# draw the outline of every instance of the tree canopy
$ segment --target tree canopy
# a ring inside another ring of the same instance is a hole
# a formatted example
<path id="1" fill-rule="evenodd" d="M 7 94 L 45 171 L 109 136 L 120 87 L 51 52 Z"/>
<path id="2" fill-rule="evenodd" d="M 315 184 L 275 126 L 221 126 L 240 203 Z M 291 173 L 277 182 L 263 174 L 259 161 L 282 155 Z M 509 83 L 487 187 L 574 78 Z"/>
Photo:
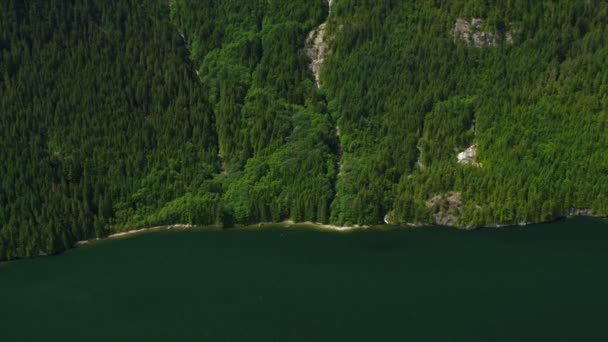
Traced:
<path id="1" fill-rule="evenodd" d="M 456 192 L 462 197 L 457 224 L 467 226 L 552 220 L 573 208 L 587 208 L 600 215 L 608 214 L 608 136 L 606 132 L 608 96 L 608 3 L 599 0 L 421 1 L 381 1 L 335 0 L 330 16 L 326 0 L 115 0 L 5 0 L 0 5 L 0 260 L 59 252 L 79 241 L 131 228 L 176 223 L 209 225 L 291 220 L 353 225 L 381 223 L 386 216 L 394 223 L 433 223 L 433 210 L 427 203 L 434 196 Z M 317 88 L 306 50 L 307 35 L 327 19 L 329 49 L 321 74 L 321 89 Z M 474 47 L 453 34 L 456 21 L 480 19 L 480 29 L 513 39 L 500 39 L 490 46 Z M 456 156 L 473 144 L 477 147 L 477 166 L 459 164 Z"/>

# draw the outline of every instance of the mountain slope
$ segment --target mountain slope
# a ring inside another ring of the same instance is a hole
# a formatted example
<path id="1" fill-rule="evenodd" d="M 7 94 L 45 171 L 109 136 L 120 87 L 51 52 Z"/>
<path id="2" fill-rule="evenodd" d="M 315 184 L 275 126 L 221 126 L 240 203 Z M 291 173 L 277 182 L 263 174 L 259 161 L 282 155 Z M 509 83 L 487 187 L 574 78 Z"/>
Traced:
<path id="1" fill-rule="evenodd" d="M 322 80 L 327 90 L 331 109 L 339 119 L 344 157 L 344 172 L 338 183 L 337 197 L 331 216 L 340 223 L 377 223 L 386 212 L 391 222 L 432 222 L 434 211 L 452 210 L 459 217 L 458 224 L 474 226 L 502 222 L 511 223 L 549 220 L 562 215 L 571 208 L 590 208 L 596 213 L 606 215 L 608 144 L 606 136 L 607 73 L 604 67 L 607 56 L 607 4 L 600 1 L 536 1 L 499 2 L 482 6 L 470 1 L 455 1 L 445 4 L 421 1 L 411 2 L 371 2 L 337 1 L 332 26 L 335 36 Z M 454 34 L 456 23 L 474 17 L 488 34 L 499 32 L 511 38 L 480 46 L 471 45 Z M 457 207 L 443 208 L 429 206 L 430 198 L 456 191 L 461 198 Z M 478 167 L 458 164 L 457 155 L 472 144 L 476 146 Z"/>
<path id="2" fill-rule="evenodd" d="M 509 1 L 505 2 L 451 1 L 383 1 L 335 0 L 330 14 L 327 0 L 203 0 L 120 0 L 109 3 L 95 0 L 7 1 L 0 8 L 0 260 L 58 252 L 81 240 L 131 228 L 176 223 L 207 224 L 249 223 L 290 219 L 347 225 L 383 223 L 418 224 L 440 223 L 466 227 L 550 220 L 571 213 L 608 214 L 608 137 L 606 127 L 608 100 L 608 5 L 602 1 Z M 307 38 L 325 21 L 323 41 L 328 44 L 318 84 L 310 68 Z"/>

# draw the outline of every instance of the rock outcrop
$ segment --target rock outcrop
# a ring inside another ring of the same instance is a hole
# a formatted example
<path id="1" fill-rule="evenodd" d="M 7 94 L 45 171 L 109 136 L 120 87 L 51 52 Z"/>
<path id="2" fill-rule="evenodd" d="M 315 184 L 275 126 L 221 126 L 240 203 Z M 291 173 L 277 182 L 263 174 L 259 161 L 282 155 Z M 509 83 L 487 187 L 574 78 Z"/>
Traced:
<path id="1" fill-rule="evenodd" d="M 323 22 L 317 29 L 310 32 L 306 42 L 307 50 L 307 54 L 311 60 L 309 67 L 315 78 L 317 86 L 318 88 L 320 85 L 320 73 L 325 59 L 326 53 L 328 49 L 329 41 L 326 28 L 327 22 Z M 328 0 L 329 6 L 329 12 L 331 15 L 331 9 L 333 4 L 333 0 Z"/>
<path id="2" fill-rule="evenodd" d="M 446 194 L 437 195 L 426 201 L 426 206 L 433 214 L 433 224 L 444 226 L 458 226 L 459 218 L 463 205 L 462 195 L 458 192 L 450 192 Z"/>
<path id="3" fill-rule="evenodd" d="M 497 32 L 483 31 L 482 26 L 483 21 L 479 18 L 472 18 L 470 19 L 458 19 L 454 27 L 453 32 L 454 38 L 462 41 L 477 48 L 497 46 L 501 41 L 509 44 L 513 44 L 513 34 L 510 30 L 502 34 Z"/>
<path id="4" fill-rule="evenodd" d="M 479 166 L 479 162 L 478 164 L 476 157 L 477 153 L 477 146 L 475 145 L 471 145 L 470 147 L 465 150 L 466 151 L 461 152 L 457 155 L 458 163 L 465 165 L 469 164 L 467 165 Z"/>
<path id="5" fill-rule="evenodd" d="M 591 209 L 583 208 L 571 208 L 566 211 L 565 215 L 568 217 L 582 216 L 593 217 L 599 217 L 599 215 L 595 214 Z"/>

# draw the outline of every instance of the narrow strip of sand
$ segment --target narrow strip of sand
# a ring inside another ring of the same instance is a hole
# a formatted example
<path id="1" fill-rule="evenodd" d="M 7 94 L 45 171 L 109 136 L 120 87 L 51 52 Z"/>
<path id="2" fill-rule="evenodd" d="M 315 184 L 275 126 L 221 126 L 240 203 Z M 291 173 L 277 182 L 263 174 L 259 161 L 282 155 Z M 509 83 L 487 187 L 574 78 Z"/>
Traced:
<path id="1" fill-rule="evenodd" d="M 370 227 L 368 226 L 355 225 L 353 226 L 340 226 L 307 221 L 305 222 L 295 222 L 291 220 L 286 220 L 281 222 L 267 222 L 246 226 L 236 226 L 236 228 L 259 228 L 264 226 L 277 225 L 284 225 L 288 227 L 311 227 L 315 229 L 336 231 L 345 232 L 360 229 L 365 229 Z M 172 225 L 148 227 L 115 233 L 103 238 L 95 238 L 86 240 L 82 240 L 75 243 L 75 247 L 86 245 L 92 242 L 128 237 L 134 235 L 145 232 L 164 230 L 179 229 L 183 230 L 197 227 L 196 225 L 188 224 L 174 224 Z M 198 226 L 201 227 L 208 227 L 206 226 Z"/>
<path id="2" fill-rule="evenodd" d="M 103 238 L 98 238 L 86 240 L 82 240 L 75 243 L 75 246 L 80 246 L 85 245 L 91 242 L 96 241 L 106 240 L 119 238 L 133 235 L 144 232 L 151 231 L 161 230 L 180 229 L 189 229 L 194 227 L 194 225 L 188 224 L 172 224 L 174 225 L 161 226 L 157 226 L 138 229 L 130 230 L 128 231 L 115 233 Z"/>
<path id="3" fill-rule="evenodd" d="M 343 232 L 361 229 L 366 229 L 370 227 L 366 225 L 340 226 L 309 221 L 301 222 L 296 222 L 292 220 L 285 220 L 277 223 L 273 222 L 269 222 L 261 223 L 251 226 L 257 228 L 269 225 L 283 225 L 287 227 L 310 227 L 314 229 L 337 231 Z"/>

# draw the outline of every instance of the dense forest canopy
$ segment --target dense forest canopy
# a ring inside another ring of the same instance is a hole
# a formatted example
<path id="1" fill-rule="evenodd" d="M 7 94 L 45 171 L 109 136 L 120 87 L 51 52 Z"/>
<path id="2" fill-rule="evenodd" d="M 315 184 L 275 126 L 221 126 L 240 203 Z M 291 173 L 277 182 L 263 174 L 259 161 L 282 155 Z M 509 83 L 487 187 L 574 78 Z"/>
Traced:
<path id="1" fill-rule="evenodd" d="M 601 1 L 523 1 L 411 1 L 405 2 L 337 1 L 332 21 L 335 36 L 329 61 L 325 66 L 323 77 L 331 108 L 340 125 L 345 173 L 338 181 L 332 217 L 338 223 L 378 222 L 386 212 L 392 222 L 429 222 L 428 198 L 455 190 L 462 195 L 458 224 L 475 226 L 500 222 L 511 223 L 552 220 L 572 208 L 591 208 L 595 213 L 605 215 L 607 211 L 608 171 L 606 120 L 608 73 L 604 67 L 608 57 L 608 3 Z M 474 48 L 455 38 L 453 25 L 461 18 L 483 18 L 483 29 L 492 32 L 510 31 L 512 42 L 503 41 L 491 47 Z M 478 167 L 457 164 L 456 155 L 472 143 L 477 147 Z"/>
<path id="2" fill-rule="evenodd" d="M 224 224 L 290 220 L 352 225 L 384 222 L 429 224 L 449 215 L 459 227 L 552 220 L 575 208 L 586 208 L 599 215 L 608 214 L 608 136 L 606 132 L 608 96 L 608 3 L 599 0 L 423 1 L 334 0 L 331 12 L 326 0 L 116 0 L 5 0 L 0 5 L 0 260 L 62 251 L 78 241 L 132 228 L 175 223 Z M 326 20 L 329 49 L 321 74 L 319 89 L 309 68 L 308 35 Z M 475 146 L 474 163 L 459 163 L 458 153 Z"/>

